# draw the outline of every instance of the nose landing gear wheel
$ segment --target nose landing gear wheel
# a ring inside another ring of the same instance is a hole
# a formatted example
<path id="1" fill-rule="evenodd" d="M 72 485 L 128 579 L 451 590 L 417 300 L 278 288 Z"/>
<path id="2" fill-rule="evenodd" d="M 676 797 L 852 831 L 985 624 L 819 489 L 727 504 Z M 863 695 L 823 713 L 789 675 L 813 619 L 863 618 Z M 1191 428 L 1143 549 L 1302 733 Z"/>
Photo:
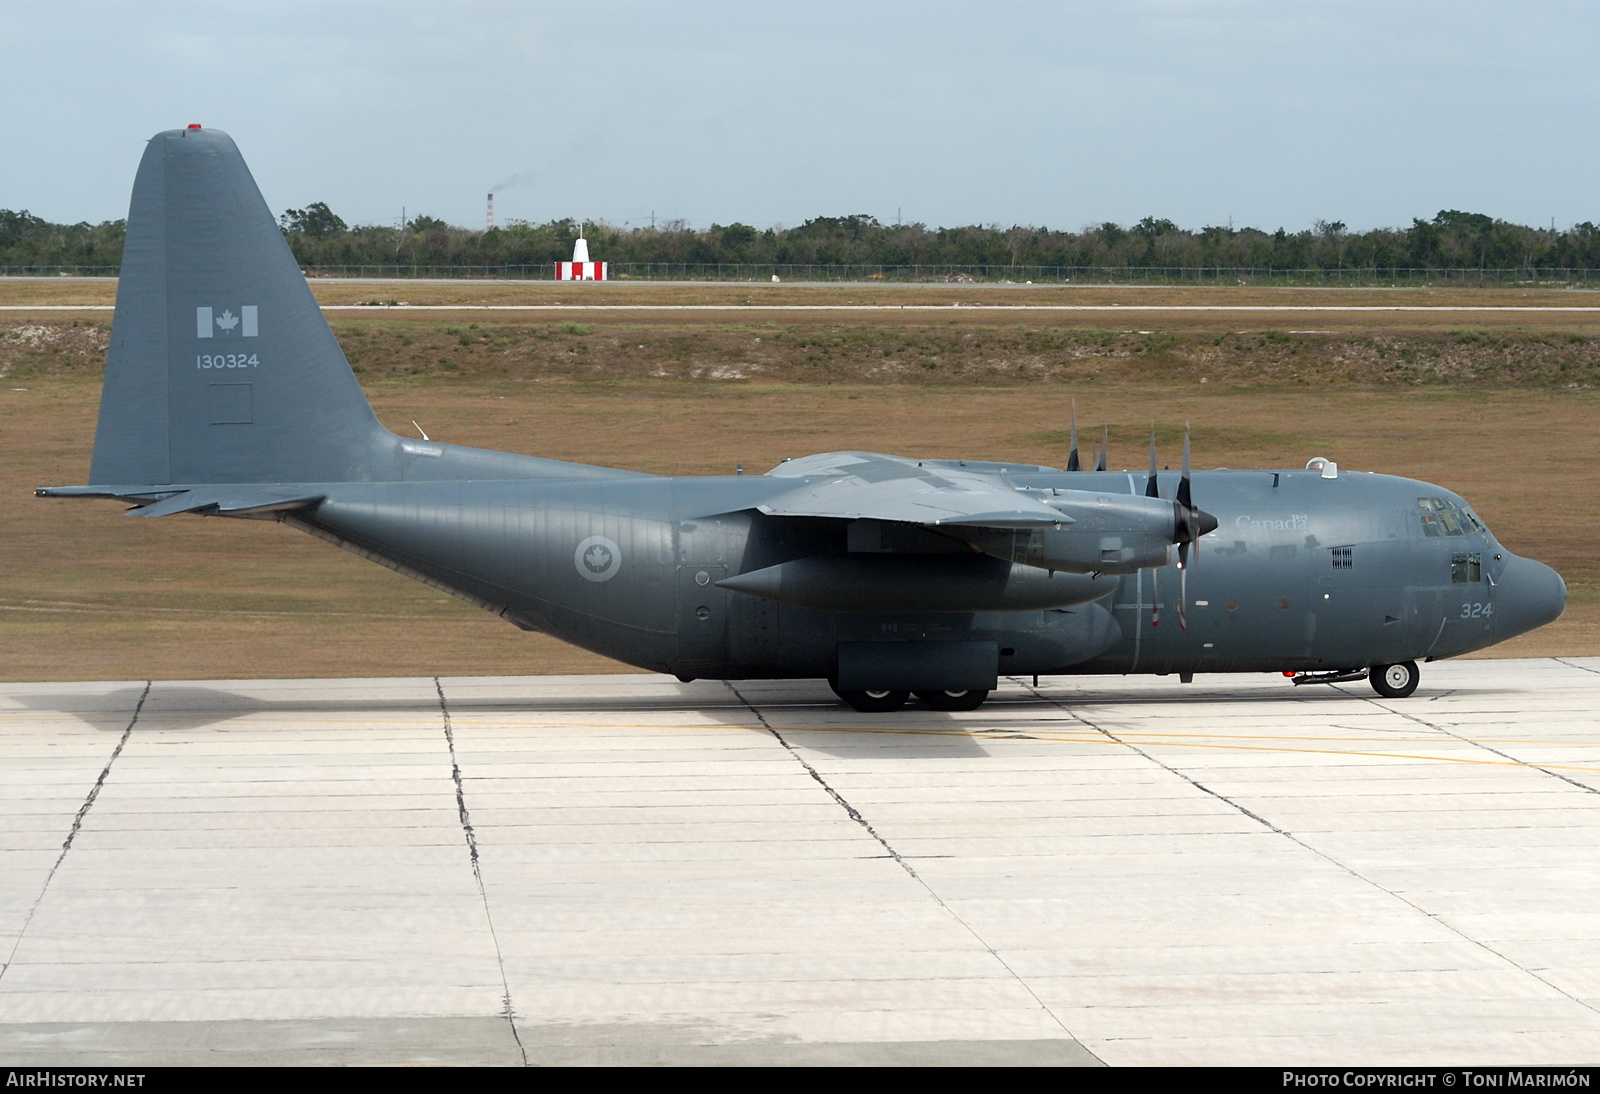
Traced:
<path id="1" fill-rule="evenodd" d="M 986 699 L 989 692 L 985 690 L 972 690 L 919 690 L 915 694 L 931 708 L 940 711 L 969 711 L 977 709 Z"/>
<path id="2" fill-rule="evenodd" d="M 865 713 L 886 713 L 898 710 L 907 702 L 908 691 L 878 690 L 866 690 L 864 691 L 837 691 L 841 698 L 849 705 L 857 711 Z"/>
<path id="3" fill-rule="evenodd" d="M 1382 697 L 1396 699 L 1409 697 L 1416 689 L 1420 679 L 1419 669 L 1414 661 L 1408 661 L 1398 664 L 1375 666 L 1370 670 L 1369 681 L 1374 690 Z"/>

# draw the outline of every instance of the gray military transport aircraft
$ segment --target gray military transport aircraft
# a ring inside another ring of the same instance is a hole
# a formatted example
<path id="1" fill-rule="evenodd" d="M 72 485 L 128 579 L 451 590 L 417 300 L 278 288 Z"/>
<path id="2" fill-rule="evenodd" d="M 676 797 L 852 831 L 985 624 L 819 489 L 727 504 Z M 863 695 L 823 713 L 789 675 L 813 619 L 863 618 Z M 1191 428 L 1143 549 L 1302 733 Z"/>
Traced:
<path id="1" fill-rule="evenodd" d="M 1558 618 L 1567 592 L 1555 570 L 1505 550 L 1461 496 L 1429 483 L 1345 470 L 1319 459 L 1304 469 L 1189 472 L 1187 438 L 1180 476 L 1145 473 L 1107 472 L 1103 444 L 1094 470 L 1054 467 L 836 452 L 787 461 L 762 476 L 666 477 L 398 437 L 378 423 L 232 139 L 194 125 L 152 138 L 135 178 L 89 486 L 40 488 L 38 496 L 118 498 L 141 518 L 191 513 L 282 522 L 483 607 L 520 628 L 542 631 L 623 662 L 683 678 L 825 678 L 858 711 L 894 711 L 913 693 L 936 710 L 975 709 L 1004 675 L 1171 673 L 1273 671 L 1307 682 L 1366 679 L 1386 698 L 1410 696 L 1420 679 L 1416 662 L 1475 651 Z"/>

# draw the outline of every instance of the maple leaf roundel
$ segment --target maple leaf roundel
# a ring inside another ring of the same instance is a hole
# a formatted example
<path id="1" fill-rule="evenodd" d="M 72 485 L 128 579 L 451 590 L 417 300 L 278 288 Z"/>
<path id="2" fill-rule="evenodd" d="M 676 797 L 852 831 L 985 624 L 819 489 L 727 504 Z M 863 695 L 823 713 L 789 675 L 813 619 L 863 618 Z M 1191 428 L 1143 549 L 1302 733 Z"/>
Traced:
<path id="1" fill-rule="evenodd" d="M 589 581 L 600 582 L 608 580 L 617 573 L 621 565 L 621 550 L 614 541 L 604 536 L 591 536 L 578 543 L 574 556 L 575 566 L 579 574 Z"/>

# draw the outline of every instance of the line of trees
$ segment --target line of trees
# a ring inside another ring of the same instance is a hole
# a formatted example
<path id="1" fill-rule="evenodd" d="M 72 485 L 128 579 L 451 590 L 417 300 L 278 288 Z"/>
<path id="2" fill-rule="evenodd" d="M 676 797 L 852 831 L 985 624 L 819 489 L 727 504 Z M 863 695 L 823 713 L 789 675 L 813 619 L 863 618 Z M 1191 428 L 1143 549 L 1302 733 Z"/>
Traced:
<path id="1" fill-rule="evenodd" d="M 52 224 L 26 211 L 15 212 L 0 208 L 0 267 L 19 267 L 58 266 L 95 268 L 120 266 L 125 230 L 125 221 L 119 220 L 93 225 L 84 222 L 73 225 Z"/>
<path id="2" fill-rule="evenodd" d="M 1070 232 L 1038 227 L 888 225 L 866 215 L 814 218 L 797 227 L 761 229 L 738 223 L 694 230 L 679 222 L 625 229 L 597 223 L 585 226 L 592 256 L 612 263 L 921 266 L 986 267 L 990 272 L 1023 267 L 1187 268 L 1290 270 L 1453 270 L 1600 269 L 1600 227 L 1587 221 L 1562 230 L 1522 226 L 1475 213 L 1445 210 L 1429 220 L 1415 219 L 1410 227 L 1351 232 L 1339 221 L 1319 221 L 1310 229 L 1295 232 L 1209 226 L 1194 231 L 1153 216 L 1127 227 L 1109 222 Z M 350 226 L 323 202 L 284 212 L 279 223 L 298 262 L 309 269 L 354 266 L 483 267 L 534 266 L 570 258 L 580 225 L 570 219 L 537 224 L 518 221 L 487 231 L 456 227 L 423 215 L 398 226 Z M 57 226 L 23 211 L 0 210 L 0 269 L 119 266 L 125 222 Z"/>

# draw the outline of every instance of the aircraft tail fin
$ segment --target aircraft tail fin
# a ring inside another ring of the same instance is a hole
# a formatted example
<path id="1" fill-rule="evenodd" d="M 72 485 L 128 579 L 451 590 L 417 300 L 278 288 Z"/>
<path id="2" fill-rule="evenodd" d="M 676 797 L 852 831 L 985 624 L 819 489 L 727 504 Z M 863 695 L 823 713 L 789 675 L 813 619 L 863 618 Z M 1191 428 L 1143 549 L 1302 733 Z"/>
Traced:
<path id="1" fill-rule="evenodd" d="M 89 482 L 97 484 L 304 483 L 384 479 L 395 439 L 379 424 L 232 139 L 218 130 L 191 128 L 160 133 L 149 142 L 135 179 Z"/>

